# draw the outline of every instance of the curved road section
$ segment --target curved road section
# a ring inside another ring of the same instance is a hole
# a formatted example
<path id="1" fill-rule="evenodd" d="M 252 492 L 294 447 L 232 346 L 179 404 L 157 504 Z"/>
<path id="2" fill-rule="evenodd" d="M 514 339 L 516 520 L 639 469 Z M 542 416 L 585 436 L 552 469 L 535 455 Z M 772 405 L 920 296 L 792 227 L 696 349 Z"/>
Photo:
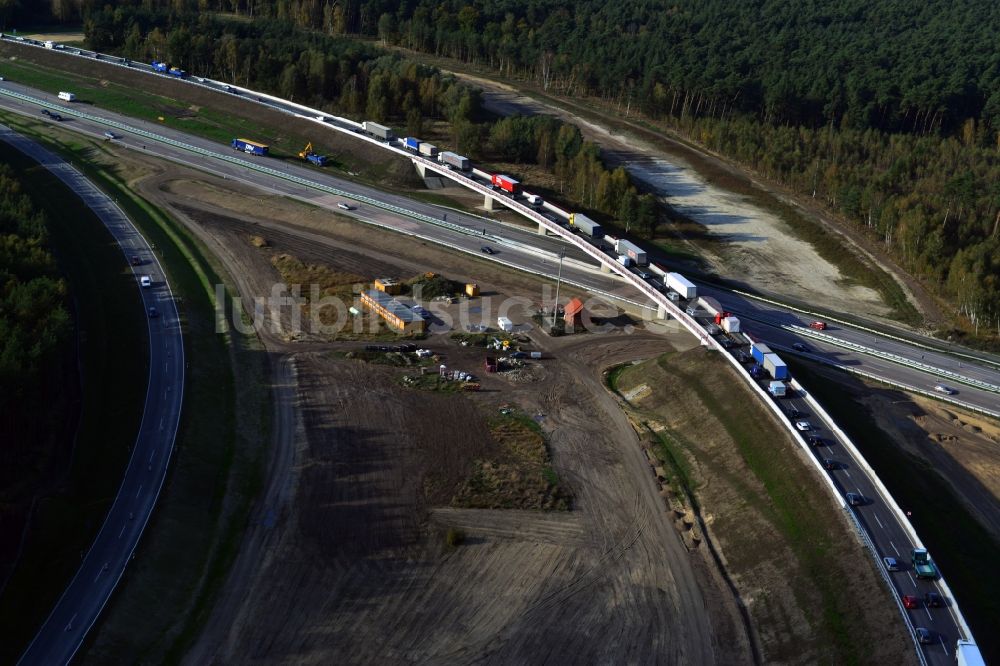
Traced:
<path id="1" fill-rule="evenodd" d="M 70 187 L 103 222 L 129 258 L 137 258 L 139 265 L 133 265 L 138 289 L 143 276 L 150 277 L 150 286 L 140 288 L 147 315 L 153 307 L 157 314 L 148 318 L 149 348 L 149 377 L 144 411 L 139 431 L 122 484 L 103 525 L 79 569 L 22 657 L 18 664 L 31 665 L 66 664 L 72 659 L 109 599 L 131 558 L 154 507 L 165 477 L 177 430 L 182 406 L 185 368 L 182 333 L 175 303 L 163 271 L 149 245 L 121 210 L 103 193 L 61 158 L 0 124 L 0 139 L 36 160 Z"/>

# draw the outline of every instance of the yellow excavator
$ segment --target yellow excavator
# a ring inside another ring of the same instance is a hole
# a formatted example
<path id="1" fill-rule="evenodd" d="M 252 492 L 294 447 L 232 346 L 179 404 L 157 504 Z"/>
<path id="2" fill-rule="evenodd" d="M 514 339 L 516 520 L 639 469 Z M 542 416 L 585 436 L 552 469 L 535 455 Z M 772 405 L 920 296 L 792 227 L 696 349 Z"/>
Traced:
<path id="1" fill-rule="evenodd" d="M 325 166 L 327 159 L 325 155 L 319 155 L 314 152 L 312 143 L 308 142 L 306 146 L 299 153 L 299 157 L 319 166 Z"/>

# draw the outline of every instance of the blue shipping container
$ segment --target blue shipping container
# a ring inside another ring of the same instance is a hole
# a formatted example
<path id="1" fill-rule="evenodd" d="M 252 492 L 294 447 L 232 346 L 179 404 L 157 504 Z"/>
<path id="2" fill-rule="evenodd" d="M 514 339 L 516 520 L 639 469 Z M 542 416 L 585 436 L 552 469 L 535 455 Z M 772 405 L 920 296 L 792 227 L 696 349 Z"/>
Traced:
<path id="1" fill-rule="evenodd" d="M 762 343 L 753 342 L 751 345 L 751 353 L 754 359 L 759 363 L 763 363 L 764 356 L 771 353 L 771 351 L 767 346 Z"/>
<path id="2" fill-rule="evenodd" d="M 249 140 L 238 138 L 232 140 L 231 145 L 233 149 L 254 155 L 264 156 L 268 154 L 269 149 L 267 145 Z"/>
<path id="3" fill-rule="evenodd" d="M 404 140 L 404 144 L 406 148 L 414 151 L 418 150 L 421 142 L 419 139 L 411 137 L 405 137 Z"/>
<path id="4" fill-rule="evenodd" d="M 167 72 L 169 67 L 168 63 L 156 61 L 155 60 L 150 63 L 153 69 L 158 72 Z"/>

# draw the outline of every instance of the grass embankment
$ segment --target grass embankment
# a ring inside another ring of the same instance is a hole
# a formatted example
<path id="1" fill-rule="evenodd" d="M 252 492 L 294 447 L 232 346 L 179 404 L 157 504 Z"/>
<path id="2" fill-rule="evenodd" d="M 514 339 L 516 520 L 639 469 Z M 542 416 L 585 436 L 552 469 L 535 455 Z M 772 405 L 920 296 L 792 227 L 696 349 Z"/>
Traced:
<path id="1" fill-rule="evenodd" d="M 2 75 L 20 83 L 54 95 L 61 90 L 72 90 L 79 98 L 74 104 L 84 110 L 90 105 L 132 117 L 152 122 L 226 145 L 236 136 L 257 140 L 270 145 L 269 160 L 288 161 L 327 172 L 331 171 L 374 186 L 384 186 L 420 185 L 417 174 L 407 162 L 380 150 L 347 138 L 341 133 L 318 127 L 309 121 L 290 118 L 278 111 L 249 101 L 242 96 L 220 93 L 183 83 L 166 76 L 157 77 L 137 70 L 131 70 L 70 55 L 0 43 L 0 54 L 15 56 L 3 60 Z M 314 167 L 300 158 L 299 153 L 309 141 L 313 143 L 316 152 L 327 154 L 327 167 Z"/>
<path id="2" fill-rule="evenodd" d="M 852 397 L 869 390 L 862 382 L 847 375 L 835 382 L 812 371 L 809 366 L 793 359 L 789 364 L 790 368 L 850 437 L 894 497 L 898 505 L 911 512 L 911 523 L 941 569 L 988 663 L 1000 663 L 1000 639 L 994 630 L 1000 611 L 1000 577 L 992 574 L 1000 557 L 1000 545 L 965 508 L 961 501 L 951 492 L 948 482 L 924 460 L 908 453 L 881 429 L 867 406 Z"/>
<path id="3" fill-rule="evenodd" d="M 13 662 L 31 638 L 80 564 L 81 555 L 91 544 L 115 495 L 139 427 L 147 381 L 148 337 L 146 319 L 137 286 L 122 252 L 100 220 L 70 190 L 44 168 L 5 143 L 0 143 L 0 161 L 12 166 L 30 197 L 47 212 L 52 247 L 70 290 L 77 329 L 81 390 L 80 417 L 71 461 L 53 466 L 52 489 L 38 498 L 20 558 L 0 598 L 0 620 L 5 640 L 0 641 L 0 662 Z"/>
<path id="4" fill-rule="evenodd" d="M 100 145 L 3 113 L 3 120 L 62 153 L 98 185 L 113 196 L 154 247 L 180 305 L 187 366 L 183 413 L 168 479 L 137 554 L 96 631 L 92 633 L 84 661 L 176 661 L 195 638 L 239 546 L 250 508 L 261 486 L 261 466 L 270 420 L 265 358 L 255 339 L 216 332 L 214 286 L 222 281 L 205 248 L 174 221 L 127 188 L 125 171 L 100 154 Z"/>
<path id="5" fill-rule="evenodd" d="M 870 557 L 860 545 L 823 486 L 798 454 L 791 439 L 774 420 L 763 415 L 761 406 L 746 387 L 736 381 L 723 359 L 713 352 L 697 349 L 683 353 L 669 353 L 652 361 L 615 368 L 607 376 L 607 383 L 629 402 L 633 419 L 648 430 L 650 446 L 659 459 L 668 481 L 665 489 L 702 516 L 742 599 L 747 603 L 765 661 L 815 661 L 831 663 L 866 663 L 882 655 L 901 660 L 900 650 L 907 650 L 902 627 Z"/>

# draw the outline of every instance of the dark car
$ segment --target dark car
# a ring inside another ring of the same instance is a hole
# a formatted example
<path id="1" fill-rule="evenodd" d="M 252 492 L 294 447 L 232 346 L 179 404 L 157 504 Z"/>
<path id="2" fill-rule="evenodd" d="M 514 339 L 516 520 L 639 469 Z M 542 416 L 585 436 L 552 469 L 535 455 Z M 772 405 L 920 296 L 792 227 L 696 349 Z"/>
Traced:
<path id="1" fill-rule="evenodd" d="M 792 348 L 800 352 L 806 352 L 808 351 L 808 347 L 804 344 L 800 342 L 795 342 L 797 343 L 793 343 Z"/>
<path id="2" fill-rule="evenodd" d="M 155 307 L 149 307 L 148 312 L 149 318 L 155 318 L 159 317 L 159 313 Z"/>
<path id="3" fill-rule="evenodd" d="M 938 593 L 934 592 L 927 592 L 924 596 L 924 600 L 927 607 L 936 608 L 943 607 L 944 603 L 943 599 Z"/>
<path id="4" fill-rule="evenodd" d="M 130 257 L 130 262 L 132 266 L 139 266 L 143 263 L 140 257 L 134 255 Z"/>
<path id="5" fill-rule="evenodd" d="M 823 459 L 822 463 L 824 468 L 829 471 L 832 471 L 840 469 L 840 464 L 836 461 L 832 459 Z"/>
<path id="6" fill-rule="evenodd" d="M 917 627 L 914 631 L 920 644 L 924 644 L 925 645 L 933 643 L 933 635 L 931 631 L 925 628 L 921 627 Z"/>
<path id="7" fill-rule="evenodd" d="M 902 599 L 902 603 L 905 609 L 914 609 L 919 608 L 920 601 L 918 597 L 911 595 L 903 595 Z"/>
<path id="8" fill-rule="evenodd" d="M 847 502 L 850 506 L 861 506 L 865 504 L 866 500 L 864 496 L 856 493 L 846 493 L 845 498 Z"/>
<path id="9" fill-rule="evenodd" d="M 487 246 L 481 246 L 481 251 L 486 254 L 491 255 L 495 254 L 495 252 L 491 247 Z"/>
<path id="10" fill-rule="evenodd" d="M 789 407 L 786 411 L 790 419 L 796 419 L 803 415 L 799 410 L 794 407 Z"/>
<path id="11" fill-rule="evenodd" d="M 827 441 L 821 437 L 813 435 L 807 437 L 808 443 L 812 446 L 823 446 Z"/>

